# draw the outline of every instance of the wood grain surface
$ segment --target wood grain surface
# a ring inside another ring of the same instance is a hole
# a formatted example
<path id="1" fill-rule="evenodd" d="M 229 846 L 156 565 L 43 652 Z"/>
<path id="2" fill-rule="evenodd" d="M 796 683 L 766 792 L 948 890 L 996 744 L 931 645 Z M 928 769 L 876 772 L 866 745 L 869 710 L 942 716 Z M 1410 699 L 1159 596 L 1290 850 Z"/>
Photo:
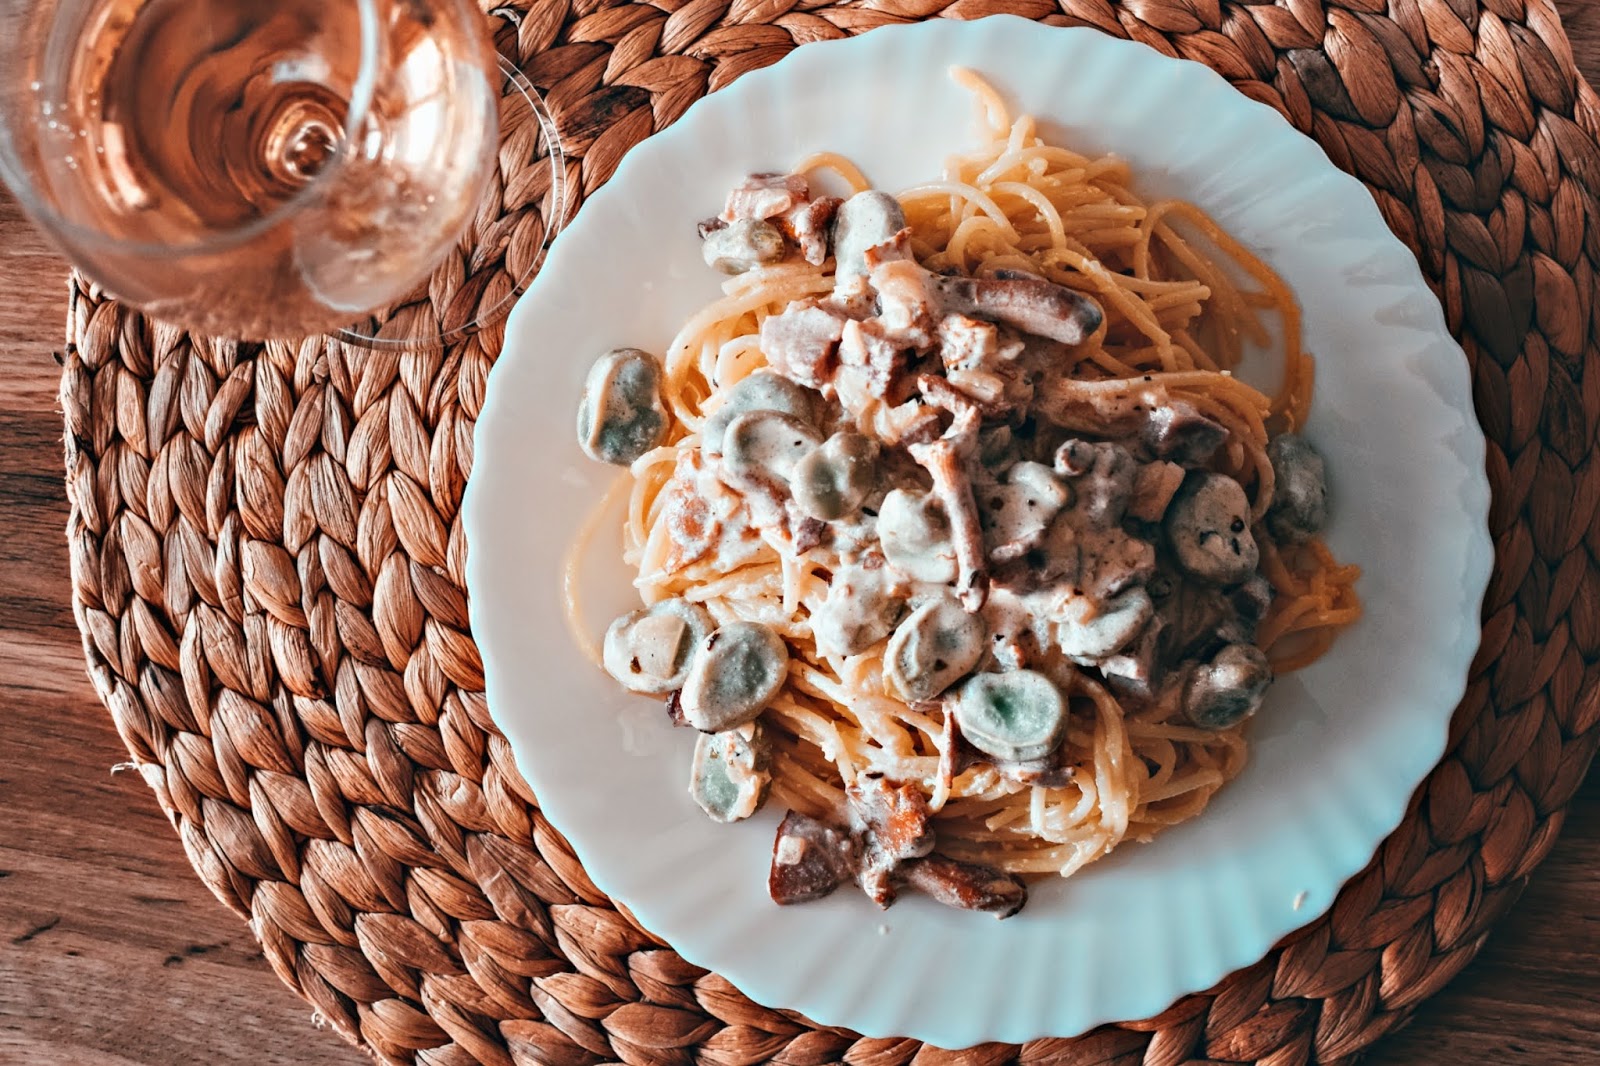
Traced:
<path id="1" fill-rule="evenodd" d="M 182 847 L 137 774 L 117 771 L 124 749 L 88 683 L 69 603 L 55 352 L 62 343 L 66 267 L 0 192 L 0 1063 L 48 1066 L 183 1066 L 190 1063 L 355 1064 L 367 1059 L 317 1027 L 310 1008 L 281 985 L 259 953 L 247 927 L 217 904 L 190 871 Z M 1367 1061 L 1380 1066 L 1453 1066 L 1462 1062 L 1503 1066 L 1594 1066 L 1600 1059 L 1600 771 L 1595 771 L 1572 806 L 1562 839 L 1478 960 L 1419 1012 L 1412 1026 L 1380 1045 Z M 1562 6 L 1578 63 L 1593 83 L 1600 84 L 1600 1 L 1568 0 Z"/>

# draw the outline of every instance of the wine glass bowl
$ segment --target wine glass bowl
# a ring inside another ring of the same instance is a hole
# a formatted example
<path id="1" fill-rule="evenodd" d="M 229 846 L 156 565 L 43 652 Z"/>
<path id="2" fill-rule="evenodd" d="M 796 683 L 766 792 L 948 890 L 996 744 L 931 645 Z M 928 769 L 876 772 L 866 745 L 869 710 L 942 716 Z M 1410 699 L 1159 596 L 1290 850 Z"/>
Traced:
<path id="1" fill-rule="evenodd" d="M 415 346 L 445 340 L 442 323 L 419 324 L 406 335 L 383 334 L 371 314 L 421 284 L 473 219 L 497 164 L 502 90 L 507 83 L 481 11 L 465 0 L 0 0 L 0 37 L 16 44 L 0 57 L 0 176 L 85 275 L 126 302 L 195 330 L 247 339 L 298 336 L 336 330 L 347 341 Z M 558 168 L 559 147 L 550 129 L 544 161 Z"/>
<path id="2" fill-rule="evenodd" d="M 499 56 L 500 151 L 484 194 L 460 239 L 431 273 L 405 294 L 335 333 L 343 341 L 373 348 L 415 348 L 422 337 L 436 344 L 452 343 L 502 321 L 542 266 L 545 251 L 562 228 L 569 208 L 566 157 L 552 116 L 539 92 L 504 55 Z"/>

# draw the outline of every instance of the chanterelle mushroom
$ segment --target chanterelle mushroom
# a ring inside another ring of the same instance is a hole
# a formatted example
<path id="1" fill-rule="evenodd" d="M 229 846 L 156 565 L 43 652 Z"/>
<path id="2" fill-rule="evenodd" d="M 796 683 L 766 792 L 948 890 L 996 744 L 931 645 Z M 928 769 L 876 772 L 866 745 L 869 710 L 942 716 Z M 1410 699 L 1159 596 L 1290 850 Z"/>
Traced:
<path id="1" fill-rule="evenodd" d="M 978 610 L 987 596 L 988 580 L 985 565 L 982 533 L 966 467 L 958 452 L 958 447 L 948 436 L 929 443 L 912 445 L 909 450 L 912 456 L 928 470 L 933 480 L 934 492 L 939 496 L 949 517 L 952 542 L 957 564 L 957 593 L 968 610 Z"/>
<path id="2" fill-rule="evenodd" d="M 1080 344 L 1099 327 L 1104 315 L 1097 301 L 1067 287 L 1037 278 L 997 277 L 990 278 L 952 277 L 935 274 L 910 259 L 909 245 L 903 234 L 865 249 L 863 256 L 872 289 L 877 292 L 881 313 L 896 337 L 923 347 L 937 334 L 941 321 L 952 314 L 995 322 L 1034 336 L 1070 345 Z"/>
<path id="3" fill-rule="evenodd" d="M 1250 529 L 1250 508 L 1247 496 L 1237 481 L 1222 474 L 1192 470 L 1170 504 L 1164 522 L 1167 538 L 1180 565 L 1191 575 L 1213 584 L 1225 586 L 1243 581 L 1255 571 L 1259 561 L 1259 550 Z"/>
<path id="4" fill-rule="evenodd" d="M 828 239 L 834 215 L 842 201 L 833 197 L 822 197 L 794 207 L 777 221 L 784 235 L 798 247 L 803 258 L 812 265 L 819 266 L 826 261 L 828 250 Z"/>
<path id="5" fill-rule="evenodd" d="M 863 889 L 880 907 L 887 907 L 895 898 L 890 878 L 905 861 L 928 855 L 934 847 L 935 835 L 931 825 L 931 814 L 925 794 L 913 783 L 892 781 L 877 773 L 866 772 L 859 775 L 854 785 L 846 790 L 852 827 L 862 841 L 858 878 Z"/>
<path id="6" fill-rule="evenodd" d="M 768 764 L 768 747 L 760 721 L 755 721 L 716 733 L 701 733 L 697 739 L 691 774 L 690 795 L 713 821 L 728 823 L 748 818 L 758 810 L 766 799 L 771 780 Z"/>
<path id="7" fill-rule="evenodd" d="M 1260 707 L 1274 675 L 1264 653 L 1253 644 L 1232 644 L 1221 649 L 1210 663 L 1196 668 L 1185 685 L 1183 699 L 1184 712 L 1195 725 L 1208 729 L 1226 729 L 1254 714 Z"/>
<path id="8" fill-rule="evenodd" d="M 999 760 L 1022 762 L 1040 759 L 1054 751 L 1061 741 L 1066 726 L 1066 703 L 1053 683 L 1041 673 L 1024 669 L 998 673 L 979 673 L 963 682 L 947 705 L 947 711 L 953 712 L 963 736 L 975 747 Z"/>
<path id="9" fill-rule="evenodd" d="M 963 862 L 936 855 L 906 863 L 901 872 L 909 885 L 947 906 L 993 914 L 999 919 L 1010 917 L 1021 910 L 1027 899 L 1026 884 L 1018 877 L 991 866 Z"/>
<path id="10" fill-rule="evenodd" d="M 939 597 L 920 606 L 896 628 L 885 651 L 883 670 L 885 680 L 891 689 L 908 701 L 931 700 L 978 665 L 985 650 L 986 627 L 981 617 L 967 612 L 951 598 Z"/>
<path id="11" fill-rule="evenodd" d="M 619 618 L 609 627 L 604 640 L 603 661 L 608 672 L 630 691 L 653 694 L 665 693 L 683 687 L 695 649 L 713 629 L 713 620 L 704 607 L 673 597 L 632 612 Z"/>
<path id="12" fill-rule="evenodd" d="M 606 353 L 595 362 L 587 377 L 577 416 L 578 443 L 592 459 L 617 465 L 629 465 L 663 441 L 670 421 L 660 396 L 660 368 L 654 357 L 638 349 L 620 348 Z"/>
<path id="13" fill-rule="evenodd" d="M 718 733 L 756 719 L 781 689 L 787 676 L 789 656 L 784 643 L 771 628 L 755 622 L 732 622 L 714 631 L 698 646 L 681 691 L 680 704 L 686 723 L 703 732 Z"/>
<path id="14" fill-rule="evenodd" d="M 997 278 L 992 279 L 934 276 L 929 283 L 938 305 L 942 310 L 995 321 L 1026 333 L 1067 344 L 1080 344 L 1100 326 L 1104 314 L 1096 301 L 1070 288 L 1039 279 Z"/>
<path id="15" fill-rule="evenodd" d="M 980 418 L 975 406 L 958 398 L 946 384 L 928 374 L 918 378 L 919 388 L 930 404 L 946 407 L 954 416 L 950 426 L 940 438 L 929 442 L 909 445 L 908 452 L 930 475 L 933 491 L 943 505 L 948 521 L 957 567 L 957 593 L 966 609 L 975 611 L 981 608 L 987 596 L 988 582 L 982 530 L 973 496 L 967 459 L 976 452 Z"/>
<path id="16" fill-rule="evenodd" d="M 1278 540 L 1290 543 L 1302 543 L 1319 533 L 1327 519 L 1327 495 L 1324 459 L 1304 438 L 1294 434 L 1283 434 L 1269 441 L 1267 452 L 1273 468 L 1275 484 L 1271 506 L 1266 517 L 1267 528 Z"/>

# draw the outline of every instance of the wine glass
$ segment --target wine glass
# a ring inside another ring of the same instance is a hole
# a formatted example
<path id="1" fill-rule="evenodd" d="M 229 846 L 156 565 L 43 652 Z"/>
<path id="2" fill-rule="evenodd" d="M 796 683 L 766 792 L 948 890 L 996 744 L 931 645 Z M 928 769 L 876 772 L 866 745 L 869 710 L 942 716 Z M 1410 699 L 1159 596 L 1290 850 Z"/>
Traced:
<path id="1" fill-rule="evenodd" d="M 0 177 L 84 274 L 124 301 L 198 331 L 254 340 L 331 332 L 358 344 L 411 347 L 448 342 L 505 313 L 516 293 L 450 327 L 412 315 L 398 332 L 380 309 L 417 290 L 474 218 L 497 163 L 503 118 L 511 128 L 537 123 L 538 136 L 515 141 L 551 171 L 545 243 L 564 213 L 564 163 L 552 123 L 533 87 L 496 55 L 485 17 L 471 0 L 0 0 L 0 160 Z M 537 269 L 525 263 L 519 285 Z"/>

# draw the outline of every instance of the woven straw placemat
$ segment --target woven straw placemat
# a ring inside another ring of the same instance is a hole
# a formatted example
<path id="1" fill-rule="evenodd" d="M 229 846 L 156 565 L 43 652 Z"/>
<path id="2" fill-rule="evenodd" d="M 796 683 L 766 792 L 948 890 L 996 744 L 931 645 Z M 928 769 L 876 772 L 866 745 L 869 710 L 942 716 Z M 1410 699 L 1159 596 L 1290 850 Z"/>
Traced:
<path id="1" fill-rule="evenodd" d="M 1549 848 L 1600 739 L 1599 467 L 1590 455 L 1600 411 L 1600 317 L 1594 307 L 1600 250 L 1600 103 L 1582 79 L 1548 0 L 1284 0 L 1219 6 L 1216 0 L 658 0 L 514 2 L 494 10 L 500 46 L 546 94 L 567 148 L 569 183 L 581 195 L 605 182 L 626 150 L 678 117 L 693 100 L 802 45 L 902 20 L 1008 12 L 1058 24 L 1088 25 L 1211 65 L 1248 95 L 1276 107 L 1370 188 L 1392 229 L 1414 249 L 1471 361 L 1478 415 L 1487 436 L 1497 563 L 1485 605 L 1483 640 L 1445 758 L 1398 830 L 1325 915 L 1248 969 L 1154 1017 L 1078 1037 L 946 1054 L 907 1040 L 866 1039 L 751 1003 L 718 976 L 687 964 L 595 888 L 538 808 L 491 719 L 466 612 L 459 503 L 471 460 L 472 428 L 502 333 L 494 328 L 442 354 L 366 352 L 323 341 L 242 347 L 150 323 L 84 284 L 75 286 L 63 394 L 75 607 L 92 676 L 129 750 L 170 816 L 201 879 L 251 924 L 276 972 L 340 1032 L 388 1063 L 754 1063 L 1137 1063 L 1342 1063 L 1395 1027 L 1466 964 Z M 549 172 L 505 163 L 489 211 L 406 313 L 455 322 L 503 294 L 543 242 Z"/>

